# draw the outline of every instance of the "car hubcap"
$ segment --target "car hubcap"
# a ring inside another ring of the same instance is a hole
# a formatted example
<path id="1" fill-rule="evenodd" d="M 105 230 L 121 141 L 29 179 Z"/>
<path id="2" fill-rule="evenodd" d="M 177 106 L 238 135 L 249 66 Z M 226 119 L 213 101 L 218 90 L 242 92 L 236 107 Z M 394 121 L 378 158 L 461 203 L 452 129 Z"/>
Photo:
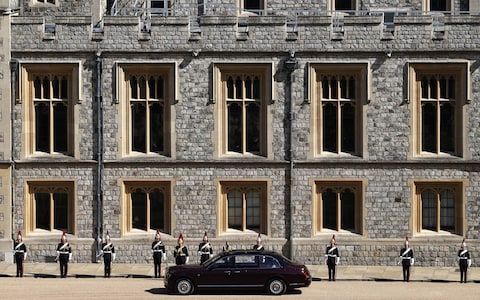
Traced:
<path id="1" fill-rule="evenodd" d="M 183 281 L 179 283 L 178 288 L 181 293 L 187 293 L 189 291 L 190 287 L 190 284 L 189 286 L 188 282 Z"/>
<path id="2" fill-rule="evenodd" d="M 276 281 L 275 281 L 271 283 L 271 289 L 273 293 L 280 293 L 283 287 L 282 286 L 280 282 Z"/>

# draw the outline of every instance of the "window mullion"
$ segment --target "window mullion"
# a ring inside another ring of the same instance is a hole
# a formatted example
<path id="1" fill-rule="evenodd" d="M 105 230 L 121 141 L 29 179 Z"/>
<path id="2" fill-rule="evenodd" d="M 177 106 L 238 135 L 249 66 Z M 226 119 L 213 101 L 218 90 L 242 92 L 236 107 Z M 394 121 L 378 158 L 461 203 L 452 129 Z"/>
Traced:
<path id="1" fill-rule="evenodd" d="M 247 141 L 247 103 L 245 100 L 245 98 L 243 98 L 241 103 L 242 113 L 242 154 L 245 154 L 247 151 L 247 145 L 246 147 Z M 245 95 L 245 89 L 243 92 L 243 95 Z"/>
<path id="2" fill-rule="evenodd" d="M 437 192 L 436 197 L 437 197 L 436 210 L 437 216 L 436 220 L 437 224 L 436 223 L 437 232 L 439 232 L 441 228 L 441 221 L 440 223 L 441 217 L 440 213 L 441 211 L 441 207 L 440 192 Z"/>
<path id="3" fill-rule="evenodd" d="M 341 193 L 340 191 L 336 193 L 337 197 L 337 226 L 336 226 L 338 231 L 340 231 L 342 229 L 341 224 L 341 199 L 340 197 Z"/>
<path id="4" fill-rule="evenodd" d="M 53 231 L 54 229 L 54 212 L 55 214 L 54 208 L 54 204 L 53 193 L 50 193 L 50 212 L 49 216 L 50 220 L 50 231 Z"/>
<path id="5" fill-rule="evenodd" d="M 338 154 L 342 152 L 342 148 L 341 138 L 342 130 L 341 126 L 342 122 L 341 118 L 342 104 L 340 97 L 337 100 L 337 125 L 336 123 L 337 129 L 337 133 L 336 131 L 337 137 L 337 152 Z"/>
<path id="6" fill-rule="evenodd" d="M 145 102 L 145 111 L 146 117 L 145 115 L 146 120 L 145 125 L 145 141 L 146 147 L 145 151 L 147 154 L 150 153 L 151 150 L 150 145 L 150 124 L 151 120 L 150 115 L 150 103 L 148 99 L 146 99 Z"/>
<path id="7" fill-rule="evenodd" d="M 245 231 L 247 228 L 247 218 L 246 214 L 247 208 L 246 210 L 247 204 L 246 194 L 243 191 L 242 196 L 242 231 Z"/>
<path id="8" fill-rule="evenodd" d="M 441 119 L 440 121 L 441 115 L 441 101 L 438 99 L 436 99 L 437 104 L 436 111 L 437 118 L 436 119 L 436 144 L 437 154 L 440 154 L 441 152 L 441 140 L 440 142 L 441 134 Z"/>
<path id="9" fill-rule="evenodd" d="M 54 151 L 54 110 L 55 106 L 52 100 L 50 99 L 48 99 L 49 107 L 49 136 L 49 152 L 51 155 Z"/>
<path id="10" fill-rule="evenodd" d="M 150 216 L 151 204 L 150 193 L 147 193 L 146 196 L 147 196 L 146 203 L 146 231 L 148 232 L 150 228 L 150 221 L 151 223 Z"/>

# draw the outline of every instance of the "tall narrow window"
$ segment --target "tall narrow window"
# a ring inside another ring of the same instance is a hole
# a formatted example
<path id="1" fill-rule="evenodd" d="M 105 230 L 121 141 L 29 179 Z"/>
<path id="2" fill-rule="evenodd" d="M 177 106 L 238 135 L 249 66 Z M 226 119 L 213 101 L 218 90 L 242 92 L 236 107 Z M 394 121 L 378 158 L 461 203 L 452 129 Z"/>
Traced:
<path id="1" fill-rule="evenodd" d="M 458 234 L 463 234 L 463 222 L 464 218 L 463 213 L 464 210 L 462 198 L 462 185 L 459 183 L 447 183 L 442 184 L 434 183 L 418 183 L 416 187 L 417 193 L 417 213 L 418 217 L 417 232 L 446 232 Z"/>
<path id="2" fill-rule="evenodd" d="M 126 101 L 122 104 L 125 109 L 126 123 L 123 127 L 125 136 L 125 147 L 120 150 L 126 155 L 159 155 L 168 156 L 172 155 L 172 135 L 171 114 L 173 103 L 174 87 L 173 82 L 174 71 L 173 66 L 156 64 L 148 65 L 125 64 L 120 66 L 120 72 L 125 80 L 124 89 L 125 93 L 120 95 L 121 98 L 125 97 Z"/>
<path id="3" fill-rule="evenodd" d="M 264 0 L 238 0 L 240 1 L 240 5 L 243 10 L 246 11 L 257 14 L 263 14 L 263 11 L 265 8 Z"/>
<path id="4" fill-rule="evenodd" d="M 150 0 L 147 2 L 147 6 L 148 4 L 150 5 L 151 13 L 155 15 L 169 16 L 172 15 L 172 7 L 173 1 L 169 0 Z"/>
<path id="5" fill-rule="evenodd" d="M 362 123 L 362 114 L 364 98 L 366 94 L 364 72 L 361 66 L 331 65 L 313 65 L 314 71 L 314 82 L 315 86 L 313 98 L 313 111 L 312 118 L 314 125 L 313 132 L 313 149 L 315 149 L 315 155 L 333 154 L 337 155 L 344 154 L 357 156 L 362 154 L 362 142 L 363 138 Z"/>
<path id="6" fill-rule="evenodd" d="M 333 0 L 334 2 L 334 10 L 336 10 L 351 11 L 356 10 L 356 0 Z"/>
<path id="7" fill-rule="evenodd" d="M 422 151 L 434 153 L 445 153 L 454 154 L 455 150 L 455 104 L 456 100 L 455 93 L 455 80 L 454 76 L 446 77 L 443 75 L 430 75 L 423 77 L 421 83 L 422 97 L 421 111 L 422 109 Z"/>
<path id="8" fill-rule="evenodd" d="M 242 154 L 247 153 L 259 154 L 260 148 L 260 111 L 261 101 L 260 80 L 258 76 L 253 76 L 245 75 L 243 76 L 228 76 L 226 81 L 227 89 L 228 129 L 228 151 Z"/>
<path id="9" fill-rule="evenodd" d="M 222 200 L 220 207 L 222 211 L 220 215 L 221 220 L 220 223 L 223 224 L 221 231 L 235 230 L 242 231 L 246 231 L 265 232 L 267 223 L 266 206 L 266 187 L 265 183 L 247 182 L 238 182 L 230 183 L 224 182 L 222 186 Z"/>
<path id="10" fill-rule="evenodd" d="M 70 136 L 72 132 L 73 116 L 73 105 L 71 99 L 71 92 L 70 84 L 71 80 L 69 74 L 33 74 L 32 79 L 34 118 L 34 152 L 41 152 L 51 154 L 55 153 L 70 154 L 72 150 L 72 140 Z"/>
<path id="11" fill-rule="evenodd" d="M 268 120 L 269 116 L 267 108 L 271 101 L 271 79 L 269 76 L 271 71 L 270 66 L 250 64 L 234 65 L 225 65 L 216 65 L 214 70 L 215 96 L 218 100 L 218 104 L 216 107 L 216 121 L 218 137 L 218 156 L 271 156 L 268 129 Z"/>
<path id="12" fill-rule="evenodd" d="M 316 185 L 317 192 L 316 209 L 317 215 L 315 218 L 317 221 L 316 230 L 321 231 L 326 229 L 336 231 L 348 231 L 358 233 L 362 233 L 362 200 L 361 183 L 357 182 L 318 182 Z"/>
<path id="13" fill-rule="evenodd" d="M 232 190 L 227 194 L 228 208 L 228 220 L 229 228 L 237 229 L 243 231 L 247 229 L 257 231 L 260 229 L 260 195 L 258 191 L 250 189 L 246 191 Z"/>
<path id="14" fill-rule="evenodd" d="M 125 221 L 126 225 L 125 232 L 140 232 L 154 230 L 159 230 L 163 232 L 169 232 L 170 228 L 169 224 L 170 212 L 170 200 L 169 183 L 163 182 L 127 182 L 126 187 L 127 191 L 125 204 L 126 208 Z"/>
<path id="15" fill-rule="evenodd" d="M 447 64 L 443 65 L 427 64 L 422 65 L 413 65 L 411 69 L 414 73 L 412 82 L 411 97 L 414 99 L 412 107 L 414 111 L 413 116 L 413 149 L 418 156 L 463 156 L 463 131 L 464 115 L 463 107 L 467 92 L 466 87 L 466 66 L 461 64 Z"/>
<path id="16" fill-rule="evenodd" d="M 73 182 L 29 182 L 29 194 L 30 198 L 27 202 L 27 230 L 32 233 L 39 230 L 48 231 L 66 231 L 70 233 L 74 233 L 74 202 L 74 191 Z"/>
<path id="17" fill-rule="evenodd" d="M 451 0 L 426 0 L 429 1 L 430 11 L 434 11 L 445 12 L 449 10 L 450 10 L 450 4 Z"/>

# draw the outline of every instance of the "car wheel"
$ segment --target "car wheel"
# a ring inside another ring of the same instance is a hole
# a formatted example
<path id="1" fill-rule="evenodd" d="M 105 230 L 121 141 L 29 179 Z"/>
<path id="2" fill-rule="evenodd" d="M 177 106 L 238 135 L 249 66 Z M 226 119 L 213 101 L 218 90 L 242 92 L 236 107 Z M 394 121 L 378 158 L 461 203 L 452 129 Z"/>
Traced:
<path id="1" fill-rule="evenodd" d="M 188 295 L 192 293 L 193 293 L 194 287 L 193 289 L 193 285 L 191 281 L 187 279 L 181 279 L 177 281 L 176 288 L 177 292 L 181 295 Z"/>
<path id="2" fill-rule="evenodd" d="M 268 292 L 273 295 L 281 295 L 285 292 L 286 288 L 285 282 L 283 280 L 279 279 L 274 279 L 270 281 L 268 285 Z"/>

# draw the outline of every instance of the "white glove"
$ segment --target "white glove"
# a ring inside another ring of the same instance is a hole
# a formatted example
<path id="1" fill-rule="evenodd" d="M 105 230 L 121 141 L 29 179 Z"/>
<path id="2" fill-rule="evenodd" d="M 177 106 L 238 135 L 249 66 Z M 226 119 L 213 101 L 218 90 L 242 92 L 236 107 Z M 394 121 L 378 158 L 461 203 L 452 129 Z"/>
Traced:
<path id="1" fill-rule="evenodd" d="M 27 252 L 24 252 L 24 260 L 26 260 L 27 256 Z"/>
<path id="2" fill-rule="evenodd" d="M 166 253 L 163 253 L 162 256 L 162 260 L 165 261 L 166 259 Z"/>
<path id="3" fill-rule="evenodd" d="M 467 259 L 467 263 L 468 267 L 471 267 L 472 261 L 472 259 Z"/>
<path id="4" fill-rule="evenodd" d="M 112 253 L 112 261 L 114 261 L 116 257 L 116 253 Z"/>
<path id="5" fill-rule="evenodd" d="M 414 258 L 411 258 L 410 261 L 411 265 L 413 266 L 415 262 Z"/>
<path id="6" fill-rule="evenodd" d="M 210 258 L 214 255 L 211 254 L 209 254 L 209 258 Z"/>
<path id="7" fill-rule="evenodd" d="M 456 258 L 457 262 L 461 261 L 460 260 L 460 257 L 458 255 Z"/>
<path id="8" fill-rule="evenodd" d="M 339 264 L 340 258 L 341 257 L 336 257 L 335 259 L 335 263 L 336 265 Z"/>
<path id="9" fill-rule="evenodd" d="M 189 261 L 189 257 L 187 255 L 186 259 L 186 263 L 187 265 Z"/>
<path id="10" fill-rule="evenodd" d="M 73 257 L 72 253 L 69 253 L 69 261 L 73 260 L 72 259 L 72 255 Z"/>

